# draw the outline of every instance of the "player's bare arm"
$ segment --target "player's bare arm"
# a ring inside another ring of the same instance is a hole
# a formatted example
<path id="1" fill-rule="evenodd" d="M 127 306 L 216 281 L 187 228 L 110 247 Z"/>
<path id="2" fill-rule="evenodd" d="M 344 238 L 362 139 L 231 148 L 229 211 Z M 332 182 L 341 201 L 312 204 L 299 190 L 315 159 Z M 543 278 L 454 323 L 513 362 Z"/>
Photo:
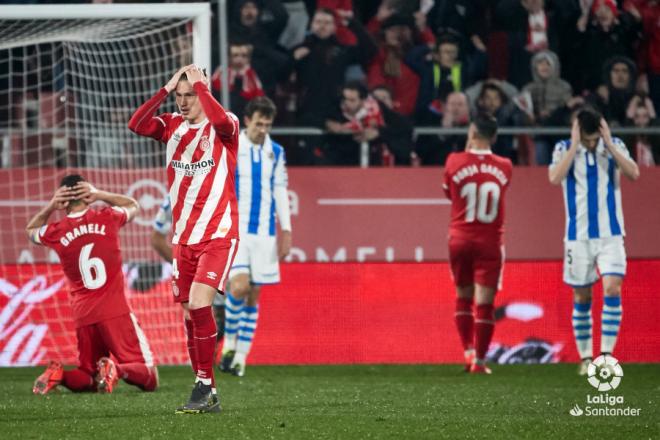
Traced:
<path id="1" fill-rule="evenodd" d="M 38 244 L 39 240 L 35 239 L 39 229 L 47 223 L 49 218 L 52 213 L 58 210 L 64 210 L 68 206 L 69 202 L 75 198 L 73 189 L 65 186 L 58 188 L 50 202 L 35 215 L 28 223 L 26 227 L 26 232 L 29 239 Z"/>
<path id="2" fill-rule="evenodd" d="M 156 230 L 153 230 L 151 236 L 151 244 L 154 250 L 166 261 L 170 263 L 173 261 L 172 248 L 168 241 L 167 236 L 163 234 Z"/>
<path id="3" fill-rule="evenodd" d="M 580 140 L 580 127 L 577 118 L 574 119 L 571 132 L 571 144 L 569 148 L 562 158 L 559 163 L 549 168 L 549 180 L 551 184 L 556 185 L 561 184 L 561 183 L 567 175 L 571 165 L 575 157 Z"/>
<path id="4" fill-rule="evenodd" d="M 605 119 L 601 119 L 600 134 L 606 147 L 610 152 L 622 173 L 625 176 L 630 180 L 634 181 L 638 179 L 640 175 L 639 167 L 633 160 L 625 156 L 621 151 L 614 143 L 611 135 L 611 131 Z"/>
<path id="5" fill-rule="evenodd" d="M 97 201 L 101 201 L 113 206 L 122 208 L 126 211 L 129 223 L 133 219 L 139 210 L 139 205 L 137 201 L 130 197 L 123 195 L 100 190 L 96 188 L 88 182 L 79 182 L 73 189 L 73 194 L 76 199 L 82 199 L 86 204 L 91 204 Z"/>
<path id="6" fill-rule="evenodd" d="M 291 231 L 282 231 L 279 237 L 278 250 L 278 256 L 280 260 L 284 259 L 289 253 L 291 248 L 292 242 L 292 236 Z"/>

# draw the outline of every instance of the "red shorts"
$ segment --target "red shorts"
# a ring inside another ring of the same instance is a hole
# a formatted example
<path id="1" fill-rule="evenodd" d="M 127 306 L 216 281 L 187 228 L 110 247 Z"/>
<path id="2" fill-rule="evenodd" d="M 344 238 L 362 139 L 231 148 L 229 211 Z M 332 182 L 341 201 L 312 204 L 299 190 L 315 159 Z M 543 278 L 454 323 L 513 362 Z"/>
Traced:
<path id="1" fill-rule="evenodd" d="M 451 270 L 455 285 L 459 287 L 469 286 L 476 283 L 484 286 L 499 289 L 503 267 L 504 257 L 504 249 L 502 245 L 495 241 L 489 243 L 477 242 L 454 237 L 449 237 L 449 255 Z"/>
<path id="2" fill-rule="evenodd" d="M 89 325 L 77 328 L 77 333 L 80 369 L 92 375 L 96 373 L 96 364 L 101 357 L 107 357 L 113 355 L 118 364 L 137 363 L 142 363 L 149 367 L 154 366 L 153 357 L 146 336 L 140 327 L 134 314 L 128 313 Z"/>
<path id="3" fill-rule="evenodd" d="M 173 277 L 172 286 L 174 302 L 179 303 L 189 302 L 189 294 L 192 283 L 196 282 L 208 285 L 223 292 L 229 270 L 232 264 L 238 248 L 238 239 L 215 239 L 206 242 L 193 245 L 173 245 Z"/>

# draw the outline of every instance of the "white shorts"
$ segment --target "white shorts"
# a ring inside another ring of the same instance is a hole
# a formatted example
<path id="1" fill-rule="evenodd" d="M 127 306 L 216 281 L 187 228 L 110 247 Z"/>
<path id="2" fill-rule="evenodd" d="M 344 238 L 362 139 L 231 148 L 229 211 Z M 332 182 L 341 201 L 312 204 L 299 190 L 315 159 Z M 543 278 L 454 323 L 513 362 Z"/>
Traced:
<path id="1" fill-rule="evenodd" d="M 280 282 L 279 264 L 277 250 L 277 241 L 276 237 L 266 236 L 260 236 L 252 234 L 242 234 L 240 238 L 238 250 L 229 274 L 230 279 L 236 275 L 241 274 L 249 274 L 251 283 L 256 284 L 275 284 Z"/>
<path id="2" fill-rule="evenodd" d="M 626 272 L 626 255 L 622 236 L 576 241 L 565 241 L 564 270 L 563 278 L 565 283 L 573 287 L 589 287 L 598 280 L 599 276 L 612 275 L 624 277 Z"/>

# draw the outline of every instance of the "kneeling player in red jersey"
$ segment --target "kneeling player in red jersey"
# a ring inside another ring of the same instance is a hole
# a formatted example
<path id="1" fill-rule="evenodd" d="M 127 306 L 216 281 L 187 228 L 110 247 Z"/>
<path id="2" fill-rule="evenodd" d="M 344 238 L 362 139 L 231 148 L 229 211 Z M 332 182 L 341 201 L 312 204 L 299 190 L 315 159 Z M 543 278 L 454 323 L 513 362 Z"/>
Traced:
<path id="1" fill-rule="evenodd" d="M 497 121 L 490 116 L 478 116 L 469 127 L 466 151 L 450 154 L 446 162 L 443 188 L 452 202 L 449 236 L 449 255 L 451 270 L 456 287 L 457 297 L 455 320 L 464 349 L 466 362 L 465 370 L 474 373 L 491 373 L 485 364 L 485 358 L 494 330 L 494 296 L 499 287 L 504 258 L 503 237 L 504 209 L 504 196 L 512 175 L 512 164 L 510 160 L 493 154 L 490 146 L 497 133 Z M 476 297 L 476 319 L 472 311 Z"/>
<path id="2" fill-rule="evenodd" d="M 46 246 L 55 250 L 61 261 L 63 270 L 69 282 L 73 315 L 76 324 L 79 354 L 79 367 L 65 372 L 60 362 L 52 361 L 42 375 L 36 379 L 33 390 L 34 394 L 45 394 L 60 384 L 73 391 L 95 391 L 111 393 L 119 378 L 145 391 L 154 391 L 158 385 L 158 374 L 148 342 L 128 304 L 125 296 L 119 238 L 119 229 L 133 218 L 139 209 L 137 202 L 129 197 L 98 190 L 78 175 L 68 175 L 62 179 L 60 187 L 48 205 L 30 220 L 26 229 L 30 240 L 37 244 Z M 56 210 L 66 210 L 66 217 L 53 223 L 47 223 L 50 216 Z M 89 208 L 96 201 L 102 201 L 112 206 L 99 209 Z M 116 363 L 109 356 L 114 356 Z"/>

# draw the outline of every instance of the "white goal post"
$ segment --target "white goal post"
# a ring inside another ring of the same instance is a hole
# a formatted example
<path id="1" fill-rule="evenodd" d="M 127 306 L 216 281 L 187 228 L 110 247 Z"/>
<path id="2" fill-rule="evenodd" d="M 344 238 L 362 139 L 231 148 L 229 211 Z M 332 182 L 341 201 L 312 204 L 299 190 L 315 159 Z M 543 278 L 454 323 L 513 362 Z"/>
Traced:
<path id="1" fill-rule="evenodd" d="M 121 229 L 121 249 L 127 283 L 127 296 L 148 338 L 158 364 L 178 364 L 187 362 L 180 308 L 171 301 L 170 277 L 171 267 L 157 256 L 150 244 L 154 216 L 167 193 L 164 146 L 153 140 L 137 136 L 127 128 L 131 114 L 169 80 L 178 67 L 193 63 L 211 71 L 211 7 L 209 3 L 130 4 L 2 5 L 0 12 L 0 366 L 41 364 L 53 358 L 68 364 L 76 364 L 76 341 L 64 276 L 54 252 L 28 242 L 25 231 L 28 220 L 49 202 L 63 175 L 77 173 L 101 189 L 129 195 L 137 199 L 142 209 L 135 220 Z M 80 270 L 87 270 L 87 281 L 95 285 L 103 282 L 94 266 L 101 267 L 103 255 L 86 254 Z M 162 106 L 162 112 L 175 111 L 174 98 L 170 97 Z M 51 215 L 50 222 L 62 219 L 62 212 Z"/>

